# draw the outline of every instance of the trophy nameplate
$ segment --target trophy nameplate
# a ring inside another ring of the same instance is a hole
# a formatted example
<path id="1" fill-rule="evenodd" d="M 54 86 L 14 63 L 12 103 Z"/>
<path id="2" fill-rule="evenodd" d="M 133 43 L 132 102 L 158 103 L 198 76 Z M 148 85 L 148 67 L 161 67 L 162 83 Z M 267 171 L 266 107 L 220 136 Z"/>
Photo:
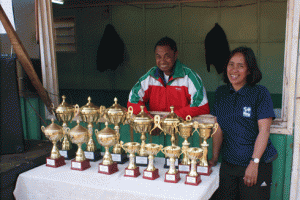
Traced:
<path id="1" fill-rule="evenodd" d="M 154 180 L 158 178 L 159 178 L 159 171 L 160 170 L 156 169 L 153 171 L 148 171 L 145 169 L 143 173 L 143 178 L 146 179 L 150 180 Z"/>
<path id="2" fill-rule="evenodd" d="M 90 164 L 89 160 L 87 159 L 83 161 L 79 162 L 77 160 L 76 162 L 74 158 L 71 162 L 71 169 L 73 170 L 77 170 L 82 171 L 87 169 L 91 167 Z"/>
<path id="3" fill-rule="evenodd" d="M 149 162 L 148 156 L 136 156 L 135 159 L 136 161 L 135 162 L 137 166 L 147 166 Z"/>
<path id="4" fill-rule="evenodd" d="M 46 165 L 47 167 L 51 167 L 56 168 L 62 166 L 66 164 L 65 161 L 64 157 L 62 156 L 56 159 L 52 159 L 49 157 L 46 158 Z"/>
<path id="5" fill-rule="evenodd" d="M 170 174 L 166 173 L 165 175 L 165 179 L 164 182 L 175 183 L 176 183 L 181 180 L 180 175 L 181 174 L 177 172 L 176 174 Z"/>
<path id="6" fill-rule="evenodd" d="M 67 160 L 70 160 L 74 158 L 75 158 L 77 149 L 76 146 L 71 149 L 69 150 L 59 150 L 60 155 L 64 157 L 66 161 Z"/>
<path id="7" fill-rule="evenodd" d="M 191 167 L 192 166 L 188 165 L 179 164 L 178 169 L 179 172 L 182 173 L 189 173 L 191 169 Z"/>
<path id="8" fill-rule="evenodd" d="M 100 149 L 97 149 L 97 150 L 93 152 L 94 151 L 84 151 L 85 157 L 91 161 L 97 161 L 101 159 L 102 158 Z"/>
<path id="9" fill-rule="evenodd" d="M 187 175 L 186 178 L 185 184 L 191 185 L 195 185 L 196 186 L 200 184 L 201 182 L 201 176 L 200 175 L 196 176 L 191 176 Z"/>
<path id="10" fill-rule="evenodd" d="M 165 158 L 165 163 L 164 168 L 169 168 L 170 166 L 170 158 Z M 180 161 L 177 157 L 175 160 L 175 168 L 178 169 L 179 163 Z"/>
<path id="11" fill-rule="evenodd" d="M 123 164 L 128 161 L 128 159 L 127 154 L 117 154 L 111 153 L 112 159 L 113 161 L 118 163 L 119 164 Z"/>
<path id="12" fill-rule="evenodd" d="M 109 175 L 114 173 L 118 171 L 119 171 L 118 168 L 118 167 L 116 162 L 112 163 L 114 164 L 108 165 L 103 165 L 101 162 L 99 165 L 98 173 L 101 173 Z"/>
<path id="13" fill-rule="evenodd" d="M 140 175 L 139 168 L 139 167 L 134 168 L 136 169 L 131 169 L 125 168 L 125 172 L 124 176 L 127 177 L 138 177 Z"/>
<path id="14" fill-rule="evenodd" d="M 197 172 L 200 176 L 201 175 L 209 176 L 212 172 L 211 166 L 203 166 L 197 165 Z"/>

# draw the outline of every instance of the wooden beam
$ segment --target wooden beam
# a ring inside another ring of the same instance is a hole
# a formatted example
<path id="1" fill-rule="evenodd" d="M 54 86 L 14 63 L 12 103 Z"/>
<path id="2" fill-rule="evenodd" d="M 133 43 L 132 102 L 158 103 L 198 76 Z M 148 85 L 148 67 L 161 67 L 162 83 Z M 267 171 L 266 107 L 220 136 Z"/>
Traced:
<path id="1" fill-rule="evenodd" d="M 40 81 L 38 76 L 35 71 L 29 56 L 12 25 L 10 22 L 1 5 L 0 6 L 0 19 L 6 31 L 15 52 L 19 61 L 27 74 L 36 90 L 49 111 L 50 113 L 51 111 L 51 105 L 52 103 L 50 98 L 49 97 L 47 92 Z"/>

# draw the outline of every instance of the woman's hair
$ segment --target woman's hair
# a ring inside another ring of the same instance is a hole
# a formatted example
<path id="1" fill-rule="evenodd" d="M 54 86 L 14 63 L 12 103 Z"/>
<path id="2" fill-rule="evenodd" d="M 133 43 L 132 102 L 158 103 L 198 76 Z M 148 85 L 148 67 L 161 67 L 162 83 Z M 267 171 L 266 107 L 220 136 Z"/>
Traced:
<path id="1" fill-rule="evenodd" d="M 247 68 L 250 73 L 251 74 L 247 75 L 247 83 L 251 86 L 253 86 L 259 82 L 262 78 L 262 74 L 258 67 L 254 52 L 253 51 L 251 48 L 245 47 L 238 47 L 231 52 L 227 61 L 224 67 L 224 74 L 223 72 L 224 78 L 223 76 L 225 84 L 226 83 L 230 83 L 230 82 L 227 75 L 227 67 L 230 60 L 236 53 L 242 53 L 244 57 L 245 61 L 247 65 Z"/>

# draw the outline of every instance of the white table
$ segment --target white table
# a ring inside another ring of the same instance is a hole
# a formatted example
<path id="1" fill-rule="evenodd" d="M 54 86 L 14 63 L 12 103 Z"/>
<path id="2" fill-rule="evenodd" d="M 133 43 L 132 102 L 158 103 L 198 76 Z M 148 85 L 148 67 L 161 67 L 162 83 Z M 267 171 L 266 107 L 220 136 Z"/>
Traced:
<path id="1" fill-rule="evenodd" d="M 47 167 L 43 165 L 23 173 L 18 177 L 14 194 L 17 200 L 22 199 L 34 200 L 49 199 L 68 199 L 72 200 L 79 199 L 102 199 L 100 200 L 109 199 L 136 200 L 145 199 L 160 199 L 164 200 L 169 199 L 186 199 L 190 200 L 197 199 L 209 199 L 218 187 L 219 183 L 219 172 L 220 164 L 214 167 L 211 176 L 201 176 L 202 181 L 198 186 L 186 185 L 185 180 L 186 174 L 180 174 L 181 180 L 177 183 L 170 183 L 164 182 L 165 173 L 169 170 L 163 168 L 164 158 L 155 158 L 155 167 L 159 169 L 159 178 L 155 180 L 142 179 L 143 170 L 147 167 L 140 167 L 141 174 L 138 178 L 124 177 L 124 169 L 128 166 L 128 162 L 122 165 L 118 165 L 119 171 L 111 175 L 107 175 L 98 173 L 98 165 L 101 161 L 95 162 L 91 162 L 91 168 L 84 171 L 71 170 L 71 161 L 66 161 L 66 165 L 56 168 Z"/>

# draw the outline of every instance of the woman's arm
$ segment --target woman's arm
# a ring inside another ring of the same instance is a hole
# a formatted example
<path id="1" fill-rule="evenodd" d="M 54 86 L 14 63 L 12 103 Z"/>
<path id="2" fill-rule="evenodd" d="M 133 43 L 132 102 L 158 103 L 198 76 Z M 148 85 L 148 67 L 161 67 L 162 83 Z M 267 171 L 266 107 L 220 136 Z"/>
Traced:
<path id="1" fill-rule="evenodd" d="M 218 123 L 218 128 L 216 132 L 212 137 L 213 141 L 213 155 L 211 160 L 209 160 L 209 164 L 213 166 L 215 166 L 217 164 L 219 156 L 220 150 L 222 144 L 223 138 L 223 133 Z"/>

